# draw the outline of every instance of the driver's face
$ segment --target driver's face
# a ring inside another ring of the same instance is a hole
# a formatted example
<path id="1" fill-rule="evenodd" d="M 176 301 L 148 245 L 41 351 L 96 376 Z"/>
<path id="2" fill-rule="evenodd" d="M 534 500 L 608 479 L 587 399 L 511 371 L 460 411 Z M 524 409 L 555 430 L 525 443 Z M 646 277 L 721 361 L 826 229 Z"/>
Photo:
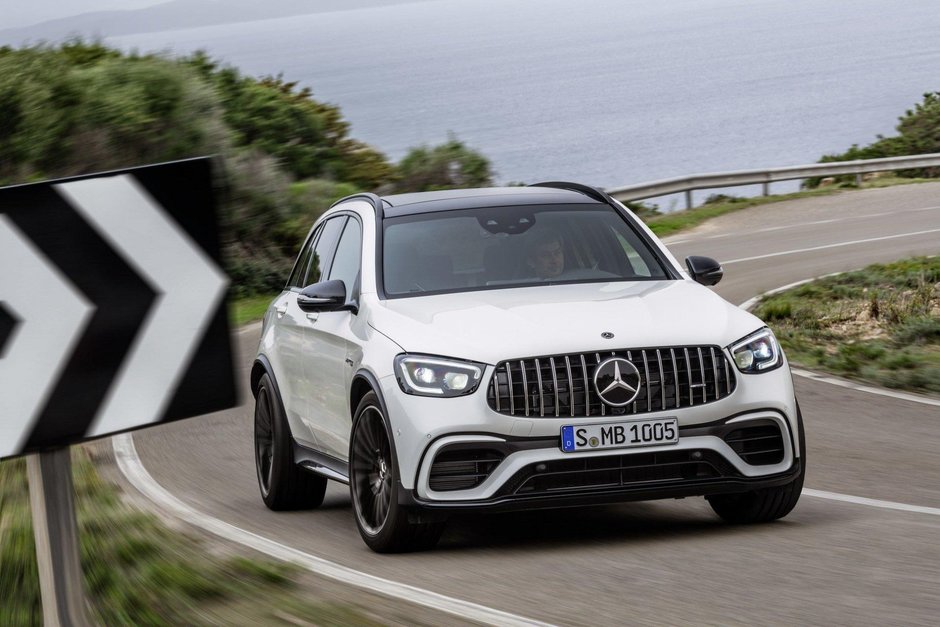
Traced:
<path id="1" fill-rule="evenodd" d="M 535 248 L 529 258 L 529 264 L 536 273 L 539 278 L 552 278 L 561 274 L 564 270 L 565 260 L 563 248 L 561 242 L 557 241 L 548 242 Z"/>

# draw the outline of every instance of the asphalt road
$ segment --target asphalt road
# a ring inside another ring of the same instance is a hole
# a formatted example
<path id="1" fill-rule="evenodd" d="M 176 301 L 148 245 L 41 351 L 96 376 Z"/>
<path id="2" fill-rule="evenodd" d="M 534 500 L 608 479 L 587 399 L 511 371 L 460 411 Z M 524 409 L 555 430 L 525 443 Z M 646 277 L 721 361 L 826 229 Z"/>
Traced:
<path id="1" fill-rule="evenodd" d="M 265 509 L 258 494 L 252 458 L 251 406 L 137 433 L 135 439 L 142 461 L 156 481 L 193 508 L 244 529 L 362 571 L 534 619 L 563 624 L 778 624 L 782 623 L 935 625 L 940 615 L 940 516 L 883 509 L 804 495 L 794 512 L 781 522 L 738 528 L 720 523 L 702 498 L 452 520 L 436 552 L 381 557 L 367 550 L 356 532 L 346 487 L 332 483 L 322 510 L 277 515 Z M 762 291 L 803 279 L 912 255 L 940 253 L 940 184 L 921 184 L 779 203 L 725 216 L 670 240 L 669 246 L 680 259 L 689 254 L 710 255 L 724 262 L 725 278 L 716 290 L 736 305 Z M 936 508 L 940 506 L 940 408 L 870 394 L 798 377 L 795 382 L 805 416 L 809 461 L 807 488 Z M 257 340 L 257 326 L 238 333 L 240 363 L 245 380 Z"/>

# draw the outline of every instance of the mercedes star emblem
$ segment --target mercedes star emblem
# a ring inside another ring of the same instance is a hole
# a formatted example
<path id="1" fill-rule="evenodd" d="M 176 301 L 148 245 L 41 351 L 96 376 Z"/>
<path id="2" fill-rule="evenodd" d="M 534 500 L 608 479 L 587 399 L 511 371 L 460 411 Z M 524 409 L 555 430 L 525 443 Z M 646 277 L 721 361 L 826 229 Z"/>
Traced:
<path id="1" fill-rule="evenodd" d="M 615 407 L 622 407 L 634 401 L 639 392 L 641 378 L 638 370 L 629 360 L 619 357 L 611 357 L 600 363 L 596 368 L 593 379 L 595 389 L 601 400 L 608 405 Z"/>

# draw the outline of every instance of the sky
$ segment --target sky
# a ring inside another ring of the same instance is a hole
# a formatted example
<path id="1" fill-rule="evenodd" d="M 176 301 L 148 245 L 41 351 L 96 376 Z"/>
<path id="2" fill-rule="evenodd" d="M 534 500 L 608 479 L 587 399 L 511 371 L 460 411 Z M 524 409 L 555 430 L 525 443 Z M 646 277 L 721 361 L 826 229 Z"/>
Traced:
<path id="1" fill-rule="evenodd" d="M 29 0 L 25 1 L 17 0 L 6 0 L 0 20 L 0 29 L 21 27 L 52 19 L 62 18 L 94 11 L 121 9 L 131 10 L 162 3 L 166 0 Z"/>

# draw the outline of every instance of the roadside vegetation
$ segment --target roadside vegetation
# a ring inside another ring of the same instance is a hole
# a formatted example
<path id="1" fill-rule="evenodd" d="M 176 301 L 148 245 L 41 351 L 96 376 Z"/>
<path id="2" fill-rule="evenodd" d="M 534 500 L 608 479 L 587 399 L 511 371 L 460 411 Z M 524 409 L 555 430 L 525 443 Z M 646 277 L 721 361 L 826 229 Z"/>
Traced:
<path id="1" fill-rule="evenodd" d="M 869 159 L 940 152 L 940 91 L 925 93 L 921 102 L 917 103 L 900 117 L 896 127 L 897 135 L 886 137 L 878 134 L 875 141 L 866 146 L 853 145 L 843 153 L 825 155 L 818 161 L 823 163 L 862 159 Z M 894 174 L 902 178 L 940 178 L 940 168 L 926 168 L 899 171 Z M 810 188 L 818 187 L 823 180 L 819 178 L 805 180 L 804 186 Z M 852 176 L 838 177 L 837 181 L 848 181 Z"/>
<path id="2" fill-rule="evenodd" d="M 791 362 L 888 387 L 923 393 L 940 394 L 940 257 L 909 259 L 883 265 L 872 265 L 863 270 L 827 277 L 763 299 L 754 311 L 773 328 Z"/>
<path id="3" fill-rule="evenodd" d="M 97 43 L 78 40 L 56 46 L 0 47 L 0 186 L 69 176 L 211 154 L 222 156 L 226 186 L 221 195 L 222 241 L 227 273 L 233 279 L 232 295 L 239 298 L 276 292 L 282 285 L 308 227 L 334 200 L 358 191 L 403 192 L 493 184 L 491 162 L 452 135 L 441 145 L 415 147 L 397 164 L 375 148 L 350 136 L 350 127 L 338 107 L 315 99 L 311 90 L 279 76 L 250 77 L 201 53 L 177 59 L 155 54 L 124 53 Z"/>
<path id="4" fill-rule="evenodd" d="M 102 480 L 94 466 L 88 449 L 74 448 L 73 463 L 86 595 L 91 599 L 94 624 L 109 625 L 315 624 L 319 625 L 380 624 L 351 605 L 309 601 L 294 582 L 300 572 L 290 565 L 235 556 L 215 555 L 197 539 L 170 529 L 152 516 L 124 505 L 116 488 Z M 24 459 L 0 462 L 0 623 L 5 627 L 42 625 L 42 612 Z"/>

